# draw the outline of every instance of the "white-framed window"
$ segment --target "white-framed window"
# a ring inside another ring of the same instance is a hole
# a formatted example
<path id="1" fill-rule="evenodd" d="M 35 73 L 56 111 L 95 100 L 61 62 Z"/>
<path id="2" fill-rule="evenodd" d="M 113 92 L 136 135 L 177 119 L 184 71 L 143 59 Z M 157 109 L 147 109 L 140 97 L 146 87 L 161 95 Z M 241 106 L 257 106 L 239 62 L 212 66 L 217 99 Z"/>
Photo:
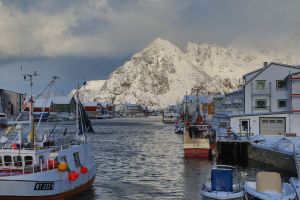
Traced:
<path id="1" fill-rule="evenodd" d="M 267 103 L 266 99 L 257 99 L 255 105 L 255 107 L 259 109 L 263 109 L 267 108 Z"/>
<path id="2" fill-rule="evenodd" d="M 286 81 L 284 80 L 276 80 L 276 90 L 286 90 Z"/>
<path id="3" fill-rule="evenodd" d="M 266 88 L 266 80 L 257 80 L 256 83 L 256 89 L 259 90 L 265 90 Z"/>
<path id="4" fill-rule="evenodd" d="M 285 99 L 279 99 L 277 104 L 278 106 L 278 108 L 287 108 L 287 100 Z"/>

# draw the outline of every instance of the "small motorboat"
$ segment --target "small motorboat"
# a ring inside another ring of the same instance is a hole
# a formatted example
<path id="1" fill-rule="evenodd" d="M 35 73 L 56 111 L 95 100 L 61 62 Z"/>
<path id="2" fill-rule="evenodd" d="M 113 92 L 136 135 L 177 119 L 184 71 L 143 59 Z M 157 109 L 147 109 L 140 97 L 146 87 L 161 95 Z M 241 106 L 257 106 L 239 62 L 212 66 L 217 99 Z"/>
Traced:
<path id="1" fill-rule="evenodd" d="M 242 180 L 241 176 L 238 174 L 236 168 L 231 166 L 223 165 L 217 165 L 212 168 L 210 182 L 203 183 L 200 191 L 200 195 L 205 199 L 227 200 L 237 200 L 241 199 L 242 200 L 244 198 L 244 194 Z"/>
<path id="2" fill-rule="evenodd" d="M 282 185 L 280 174 L 275 172 L 258 172 L 256 178 L 256 182 L 245 182 L 244 187 L 246 199 L 250 199 L 271 200 L 291 200 L 296 199 L 296 193 L 292 186 L 288 183 L 283 183 Z"/>

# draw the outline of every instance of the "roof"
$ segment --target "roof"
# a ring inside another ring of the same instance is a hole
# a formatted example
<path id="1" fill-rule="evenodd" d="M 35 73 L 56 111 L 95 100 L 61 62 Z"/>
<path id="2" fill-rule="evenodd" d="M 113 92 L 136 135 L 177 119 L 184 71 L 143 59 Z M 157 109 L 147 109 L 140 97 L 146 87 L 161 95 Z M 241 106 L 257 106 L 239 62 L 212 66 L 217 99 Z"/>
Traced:
<path id="1" fill-rule="evenodd" d="M 272 65 L 278 65 L 283 67 L 287 67 L 291 68 L 300 69 L 300 66 L 289 65 L 280 63 L 272 62 L 270 63 L 264 67 L 254 71 L 252 73 L 256 71 L 259 71 L 255 76 L 251 77 L 251 79 L 246 82 L 245 85 L 245 86 L 249 83 L 264 71 L 269 67 Z M 246 75 L 251 74 L 251 72 L 249 73 L 243 76 L 247 76 Z"/>
<path id="2" fill-rule="evenodd" d="M 244 92 L 244 89 L 242 88 L 239 89 L 229 93 L 225 94 L 225 96 L 229 96 L 233 94 L 242 93 Z"/>
<path id="3" fill-rule="evenodd" d="M 196 102 L 197 100 L 197 95 L 184 95 L 184 98 L 183 96 L 182 102 Z M 212 96 L 203 96 L 199 95 L 198 98 L 199 103 L 206 103 L 210 102 L 213 98 Z"/>
<path id="4" fill-rule="evenodd" d="M 96 102 L 86 102 L 82 104 L 84 105 L 82 106 L 96 107 L 98 106 L 98 103 Z"/>
<path id="5" fill-rule="evenodd" d="M 96 104 L 103 107 L 112 106 L 113 106 L 113 104 L 109 102 L 99 102 Z M 121 105 L 121 104 L 120 103 L 120 105 Z"/>

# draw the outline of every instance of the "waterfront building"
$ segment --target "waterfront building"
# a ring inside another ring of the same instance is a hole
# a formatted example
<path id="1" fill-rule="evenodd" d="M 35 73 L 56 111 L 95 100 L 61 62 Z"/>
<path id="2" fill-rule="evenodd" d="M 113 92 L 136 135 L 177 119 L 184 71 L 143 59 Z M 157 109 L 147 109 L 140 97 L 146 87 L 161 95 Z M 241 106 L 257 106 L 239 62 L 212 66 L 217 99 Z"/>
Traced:
<path id="1" fill-rule="evenodd" d="M 15 116 L 19 114 L 22 110 L 24 99 L 25 101 L 26 94 L 19 93 L 17 92 L 11 91 L 4 89 L 0 89 L 0 105 L 2 105 L 1 111 L 2 110 L 4 111 L 2 112 L 6 114 L 9 116 Z"/>
<path id="2" fill-rule="evenodd" d="M 240 114 L 230 116 L 230 125 L 233 132 L 240 133 L 248 133 L 268 135 L 282 135 L 287 134 L 300 136 L 300 74 L 300 67 L 277 63 L 265 63 L 264 67 L 244 75 L 243 78 L 244 81 L 243 90 L 244 97 L 243 102 L 244 111 Z"/>

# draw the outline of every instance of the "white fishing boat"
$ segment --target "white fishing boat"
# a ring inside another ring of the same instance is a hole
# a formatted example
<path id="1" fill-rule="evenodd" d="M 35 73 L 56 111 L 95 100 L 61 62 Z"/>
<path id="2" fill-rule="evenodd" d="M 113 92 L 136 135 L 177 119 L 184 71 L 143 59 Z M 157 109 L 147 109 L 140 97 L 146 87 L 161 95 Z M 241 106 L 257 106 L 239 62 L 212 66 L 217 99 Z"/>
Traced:
<path id="1" fill-rule="evenodd" d="M 241 200 L 244 198 L 244 194 L 242 181 L 241 177 L 237 172 L 236 168 L 235 168 L 231 166 L 221 165 L 217 165 L 212 168 L 211 173 L 210 181 L 203 183 L 200 191 L 200 195 L 205 199 L 226 200 Z"/>
<path id="2" fill-rule="evenodd" d="M 50 132 L 43 132 L 40 129 L 40 121 L 35 126 L 32 114 L 34 103 L 33 95 L 30 95 L 30 109 L 29 116 L 30 132 L 25 127 L 24 122 L 20 123 L 17 120 L 11 130 L 17 130 L 16 138 L 12 140 L 8 139 L 4 145 L 0 148 L 0 199 L 56 199 L 63 199 L 70 198 L 88 188 L 92 185 L 96 175 L 96 166 L 94 158 L 91 154 L 91 149 L 87 139 L 87 132 L 93 130 L 90 122 L 86 115 L 82 105 L 79 100 L 77 92 L 73 99 L 76 104 L 77 127 L 78 131 L 75 135 L 68 134 L 66 130 L 61 133 L 52 134 L 56 126 Z M 32 79 L 37 73 L 24 75 L 24 78 L 30 81 L 32 87 Z M 52 87 L 55 81 L 55 79 L 48 85 L 48 89 Z M 29 136 L 27 141 L 26 136 Z"/>
<path id="3" fill-rule="evenodd" d="M 273 172 L 259 172 L 256 178 L 256 182 L 245 182 L 244 187 L 246 199 L 250 199 L 271 200 L 291 200 L 296 199 L 296 193 L 292 186 L 288 183 L 281 183 L 281 179 L 280 174 Z"/>
<path id="4" fill-rule="evenodd" d="M 162 121 L 165 123 L 175 123 L 176 120 L 178 115 L 176 110 L 175 106 L 168 106 L 163 112 Z"/>

